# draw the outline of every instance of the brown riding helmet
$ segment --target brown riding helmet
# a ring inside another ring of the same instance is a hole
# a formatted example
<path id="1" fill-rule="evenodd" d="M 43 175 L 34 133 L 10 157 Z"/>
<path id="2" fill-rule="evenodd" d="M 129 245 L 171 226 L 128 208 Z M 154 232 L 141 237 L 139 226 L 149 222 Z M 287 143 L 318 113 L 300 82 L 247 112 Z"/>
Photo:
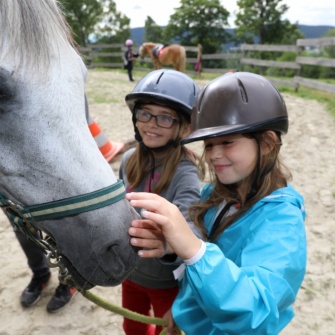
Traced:
<path id="1" fill-rule="evenodd" d="M 235 73 L 228 73 L 213 80 L 206 85 L 201 91 L 197 99 L 191 115 L 191 134 L 182 140 L 182 144 L 221 136 L 229 134 L 238 134 L 249 133 L 268 130 L 272 130 L 280 134 L 288 133 L 288 117 L 285 103 L 280 93 L 270 81 L 259 75 L 246 72 L 237 72 Z"/>

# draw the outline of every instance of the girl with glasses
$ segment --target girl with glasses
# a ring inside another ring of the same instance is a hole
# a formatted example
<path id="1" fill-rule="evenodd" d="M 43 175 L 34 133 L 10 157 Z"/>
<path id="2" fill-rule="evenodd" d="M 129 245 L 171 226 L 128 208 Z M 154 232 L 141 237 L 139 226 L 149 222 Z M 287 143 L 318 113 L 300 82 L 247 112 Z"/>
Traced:
<path id="1" fill-rule="evenodd" d="M 183 73 L 173 70 L 157 70 L 149 73 L 140 80 L 131 93 L 124 98 L 131 112 L 137 145 L 124 154 L 119 175 L 124 182 L 127 192 L 149 192 L 158 194 L 174 204 L 179 208 L 187 223 L 199 235 L 188 216 L 188 208 L 200 200 L 200 179 L 204 173 L 204 164 L 197 168 L 197 157 L 183 145 L 180 145 L 180 140 L 190 133 L 190 119 L 191 111 L 199 90 L 193 80 Z M 181 263 L 181 259 L 172 253 L 166 257 L 147 259 L 142 259 L 136 269 L 122 285 L 122 301 L 123 307 L 147 316 L 152 313 L 157 317 L 162 317 L 170 308 L 178 292 L 178 281 L 173 277 L 173 272 Z M 124 330 L 127 335 L 158 335 L 163 328 L 133 321 L 125 318 L 123 325 Z"/>

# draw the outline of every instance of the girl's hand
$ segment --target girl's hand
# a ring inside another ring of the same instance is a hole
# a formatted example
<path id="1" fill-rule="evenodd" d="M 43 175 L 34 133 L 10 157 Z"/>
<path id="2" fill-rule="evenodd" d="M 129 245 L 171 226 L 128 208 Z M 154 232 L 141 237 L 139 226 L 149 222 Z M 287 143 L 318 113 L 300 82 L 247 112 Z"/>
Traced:
<path id="1" fill-rule="evenodd" d="M 158 225 L 151 221 L 147 220 L 133 220 L 131 223 L 132 228 L 129 228 L 129 235 L 132 237 L 130 241 L 131 244 L 136 247 L 145 248 L 145 249 L 138 252 L 139 256 L 146 258 L 160 258 L 168 254 L 173 252 L 171 248 L 166 241 L 161 229 Z"/>
<path id="2" fill-rule="evenodd" d="M 144 233 L 144 237 L 149 236 L 159 236 L 160 233 L 156 232 L 156 228 L 160 228 L 159 229 L 164 236 L 167 243 L 177 255 L 183 259 L 188 259 L 193 257 L 197 253 L 201 246 L 201 242 L 192 231 L 181 213 L 177 207 L 165 199 L 155 194 L 142 192 L 134 193 L 128 193 L 126 196 L 132 206 L 145 209 L 141 213 L 147 225 L 151 220 L 154 225 L 155 229 L 151 230 L 147 228 L 144 228 L 148 231 Z M 142 220 L 134 220 L 138 222 Z M 153 242 L 154 244 L 158 242 Z"/>
<path id="3" fill-rule="evenodd" d="M 175 330 L 174 332 L 175 323 L 173 318 L 171 309 L 170 309 L 164 314 L 163 318 L 168 320 L 168 325 L 166 331 L 166 335 L 171 335 L 178 334 Z"/>

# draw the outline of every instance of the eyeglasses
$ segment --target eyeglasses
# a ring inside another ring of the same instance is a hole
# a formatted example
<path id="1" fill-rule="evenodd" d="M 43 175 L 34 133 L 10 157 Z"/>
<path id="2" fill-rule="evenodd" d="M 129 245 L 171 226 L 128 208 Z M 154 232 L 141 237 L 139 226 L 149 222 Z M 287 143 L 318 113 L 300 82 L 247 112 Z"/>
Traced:
<path id="1" fill-rule="evenodd" d="M 157 126 L 164 128 L 171 128 L 175 123 L 179 123 L 179 120 L 170 116 L 164 115 L 153 115 L 147 111 L 139 109 L 136 109 L 135 114 L 135 119 L 139 121 L 144 123 L 148 123 L 151 119 L 151 118 L 155 118 L 155 119 Z"/>

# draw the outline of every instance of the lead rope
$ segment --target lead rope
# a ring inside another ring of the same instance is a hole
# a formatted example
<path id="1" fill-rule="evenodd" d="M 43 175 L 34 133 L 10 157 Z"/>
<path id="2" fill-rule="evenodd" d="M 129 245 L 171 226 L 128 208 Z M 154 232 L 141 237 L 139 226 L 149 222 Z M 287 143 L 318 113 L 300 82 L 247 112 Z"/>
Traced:
<path id="1" fill-rule="evenodd" d="M 161 331 L 160 335 L 165 335 L 167 330 L 166 326 L 168 325 L 168 320 L 162 318 L 152 317 L 146 316 L 115 305 L 108 302 L 102 298 L 96 295 L 90 291 L 82 290 L 78 292 L 80 292 L 84 297 L 92 302 L 97 305 L 107 310 L 120 315 L 131 320 L 147 324 L 152 324 L 156 325 L 163 326 L 163 330 Z M 174 331 L 179 335 L 183 334 L 180 329 L 174 326 Z"/>

